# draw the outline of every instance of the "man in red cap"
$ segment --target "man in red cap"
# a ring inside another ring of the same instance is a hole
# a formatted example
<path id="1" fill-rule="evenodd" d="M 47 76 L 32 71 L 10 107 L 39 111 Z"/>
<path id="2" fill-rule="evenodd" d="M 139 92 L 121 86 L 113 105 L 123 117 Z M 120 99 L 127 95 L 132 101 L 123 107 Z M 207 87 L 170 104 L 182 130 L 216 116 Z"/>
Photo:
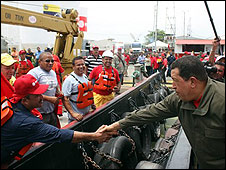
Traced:
<path id="1" fill-rule="evenodd" d="M 10 101 L 13 110 L 13 114 L 10 119 L 7 120 L 1 128 L 1 168 L 5 168 L 15 159 L 19 160 L 18 156 L 22 157 L 26 153 L 20 154 L 20 150 L 26 146 L 34 142 L 51 143 L 58 142 L 71 143 L 75 143 L 88 140 L 93 141 L 95 140 L 101 143 L 109 140 L 112 135 L 117 135 L 117 132 L 109 133 L 102 133 L 101 130 L 107 125 L 102 125 L 96 132 L 92 133 L 88 133 L 75 131 L 67 129 L 60 129 L 48 124 L 44 123 L 42 120 L 42 116 L 35 108 L 41 107 L 43 103 L 43 98 L 42 94 L 47 90 L 49 85 L 41 84 L 31 75 L 27 74 L 20 77 L 16 80 L 14 85 L 15 89 L 12 99 Z"/>
<path id="2" fill-rule="evenodd" d="M 93 53 L 90 57 L 89 55 L 85 60 L 86 70 L 86 72 L 85 72 L 87 76 L 90 74 L 93 69 L 94 68 L 100 65 L 102 65 L 102 58 L 99 54 L 99 47 L 97 46 L 93 46 Z"/>
<path id="3" fill-rule="evenodd" d="M 25 50 L 21 50 L 19 53 L 19 63 L 17 63 L 15 64 L 16 78 L 17 78 L 28 73 L 29 71 L 30 70 L 35 67 L 33 65 L 31 62 L 31 61 L 26 58 L 26 52 Z"/>

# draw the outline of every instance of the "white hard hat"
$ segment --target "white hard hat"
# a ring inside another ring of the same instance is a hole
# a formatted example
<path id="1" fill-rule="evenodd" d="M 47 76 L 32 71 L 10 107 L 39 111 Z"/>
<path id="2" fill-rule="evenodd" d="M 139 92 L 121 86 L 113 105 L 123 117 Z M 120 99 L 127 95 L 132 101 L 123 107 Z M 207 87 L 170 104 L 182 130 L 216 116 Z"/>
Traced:
<path id="1" fill-rule="evenodd" d="M 113 53 L 109 50 L 107 50 L 103 52 L 102 57 L 109 57 L 114 58 Z"/>

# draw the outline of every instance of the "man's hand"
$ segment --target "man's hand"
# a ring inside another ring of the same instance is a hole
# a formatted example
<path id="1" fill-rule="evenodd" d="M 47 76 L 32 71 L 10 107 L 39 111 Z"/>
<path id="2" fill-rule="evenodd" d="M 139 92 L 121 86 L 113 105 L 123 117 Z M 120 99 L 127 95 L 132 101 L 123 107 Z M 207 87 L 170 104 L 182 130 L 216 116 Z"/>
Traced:
<path id="1" fill-rule="evenodd" d="M 105 126 L 105 127 L 100 129 L 100 132 L 115 132 L 120 129 L 120 126 L 119 122 L 115 122 L 115 123 L 110 124 L 112 125 Z"/>
<path id="2" fill-rule="evenodd" d="M 113 89 L 113 92 L 119 92 L 120 90 L 121 89 L 117 86 L 116 85 Z"/>
<path id="3" fill-rule="evenodd" d="M 83 119 L 83 115 L 75 112 L 69 114 L 73 115 L 71 116 L 74 118 L 78 121 L 81 121 Z"/>
<path id="4" fill-rule="evenodd" d="M 220 43 L 220 40 L 215 38 L 212 43 L 213 47 L 212 50 L 216 50 Z"/>
<path id="5" fill-rule="evenodd" d="M 49 102 L 53 104 L 58 104 L 59 102 L 59 98 L 55 96 L 50 96 L 42 95 L 44 100 Z"/>
<path id="6" fill-rule="evenodd" d="M 96 106 L 97 105 L 93 104 L 92 103 L 91 108 L 93 111 L 96 110 Z"/>
<path id="7" fill-rule="evenodd" d="M 96 132 L 94 134 L 94 140 L 98 141 L 98 143 L 108 142 L 113 135 L 118 135 L 118 132 L 116 131 L 108 131 L 110 132 L 103 130 L 108 126 L 106 125 L 102 125 L 102 126 L 98 128 Z"/>

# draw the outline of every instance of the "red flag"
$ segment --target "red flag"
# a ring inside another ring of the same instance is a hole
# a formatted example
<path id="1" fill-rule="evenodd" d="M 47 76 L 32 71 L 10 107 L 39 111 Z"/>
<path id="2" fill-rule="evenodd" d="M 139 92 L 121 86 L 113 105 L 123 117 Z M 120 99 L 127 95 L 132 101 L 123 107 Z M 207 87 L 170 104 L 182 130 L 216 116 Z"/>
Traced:
<path id="1" fill-rule="evenodd" d="M 1 97 L 4 96 L 6 96 L 8 98 L 12 97 L 14 90 L 14 88 L 5 77 L 1 72 Z"/>
<path id="2" fill-rule="evenodd" d="M 79 16 L 79 23 L 78 21 L 79 25 L 78 23 L 79 27 L 79 30 L 85 32 L 87 32 L 87 17 L 81 16 Z"/>

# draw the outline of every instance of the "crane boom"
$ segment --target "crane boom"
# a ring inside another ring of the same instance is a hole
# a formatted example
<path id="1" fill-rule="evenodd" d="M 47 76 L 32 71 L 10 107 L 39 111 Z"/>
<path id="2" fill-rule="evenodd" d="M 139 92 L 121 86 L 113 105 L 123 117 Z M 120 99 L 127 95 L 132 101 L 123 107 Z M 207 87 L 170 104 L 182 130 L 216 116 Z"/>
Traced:
<path id="1" fill-rule="evenodd" d="M 1 5 L 1 23 L 31 27 L 44 29 L 48 31 L 57 32 L 55 43 L 53 50 L 53 54 L 57 55 L 62 59 L 61 63 L 65 70 L 64 74 L 70 73 L 72 71 L 71 62 L 74 57 L 80 55 L 82 46 L 83 39 L 84 35 L 83 32 L 79 32 L 76 17 L 77 19 L 78 13 L 76 10 L 72 9 L 62 10 L 62 18 L 58 17 L 31 11 L 18 8 L 2 4 Z M 76 42 L 74 42 L 74 37 L 77 37 Z"/>
<path id="2" fill-rule="evenodd" d="M 67 34 L 70 32 L 72 35 L 77 36 L 78 34 L 78 30 L 77 21 L 75 20 L 78 14 L 76 10 L 74 13 L 74 21 L 73 19 L 69 20 L 68 18 L 61 18 L 54 16 L 49 15 L 31 11 L 18 8 L 5 5 L 1 4 L 1 23 L 16 25 L 45 29 L 49 31 L 57 32 L 63 34 Z"/>

